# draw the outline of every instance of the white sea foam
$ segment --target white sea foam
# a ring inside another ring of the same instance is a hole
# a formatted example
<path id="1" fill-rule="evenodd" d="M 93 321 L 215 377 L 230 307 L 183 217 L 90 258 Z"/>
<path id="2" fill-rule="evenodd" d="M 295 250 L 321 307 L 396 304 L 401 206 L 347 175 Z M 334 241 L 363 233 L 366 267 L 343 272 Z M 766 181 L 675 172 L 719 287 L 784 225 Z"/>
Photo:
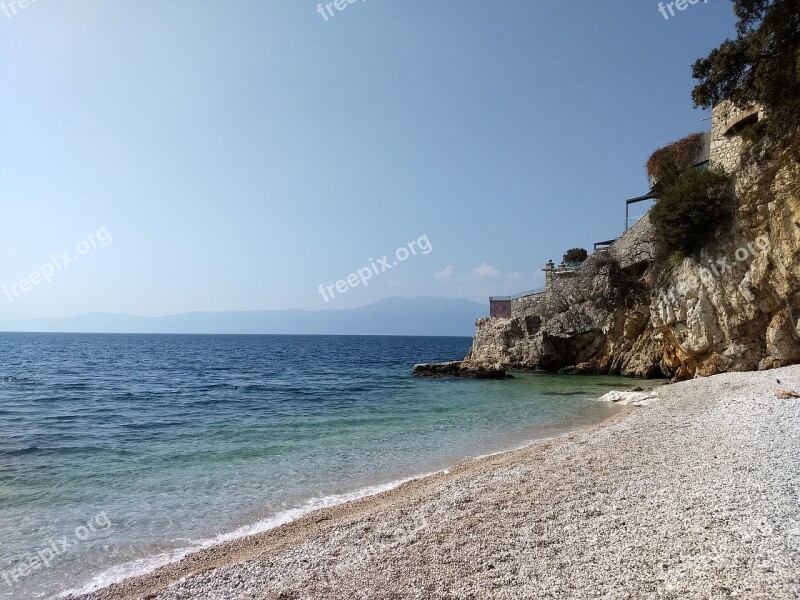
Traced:
<path id="1" fill-rule="evenodd" d="M 339 505 L 394 489 L 407 482 L 429 476 L 436 473 L 428 473 L 422 475 L 406 478 L 381 485 L 369 486 L 350 493 L 331 495 L 309 500 L 300 507 L 283 511 L 271 517 L 238 528 L 230 532 L 200 541 L 185 548 L 135 560 L 109 568 L 94 577 L 85 585 L 64 591 L 57 597 L 61 598 L 72 595 L 86 594 L 130 578 L 147 574 L 165 565 L 179 561 L 188 555 L 219 544 L 265 532 L 296 520 L 314 511 Z"/>

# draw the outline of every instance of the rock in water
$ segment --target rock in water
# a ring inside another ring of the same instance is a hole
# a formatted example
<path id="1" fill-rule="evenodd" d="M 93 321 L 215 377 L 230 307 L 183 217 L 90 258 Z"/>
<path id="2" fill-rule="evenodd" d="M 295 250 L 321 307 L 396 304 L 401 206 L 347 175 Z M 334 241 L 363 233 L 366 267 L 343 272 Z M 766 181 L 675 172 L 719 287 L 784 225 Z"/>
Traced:
<path id="1" fill-rule="evenodd" d="M 502 367 L 471 363 L 466 361 L 452 361 L 454 362 L 419 364 L 414 367 L 411 375 L 421 377 L 440 378 L 457 377 L 473 379 L 505 379 L 507 376 L 506 370 Z"/>

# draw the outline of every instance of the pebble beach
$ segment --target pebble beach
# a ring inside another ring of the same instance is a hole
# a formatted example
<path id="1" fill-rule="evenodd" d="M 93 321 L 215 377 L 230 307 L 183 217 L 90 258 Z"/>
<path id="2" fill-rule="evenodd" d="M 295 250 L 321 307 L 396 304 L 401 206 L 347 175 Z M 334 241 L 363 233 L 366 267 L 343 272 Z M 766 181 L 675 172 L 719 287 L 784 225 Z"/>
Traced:
<path id="1" fill-rule="evenodd" d="M 771 371 L 727 374 L 660 387 L 658 401 L 643 407 L 631 406 L 601 425 L 517 450 L 463 463 L 435 475 L 410 482 L 388 492 L 312 513 L 280 528 L 212 547 L 150 573 L 79 597 L 83 600 L 148 598 L 154 600 L 223 599 L 412 598 L 658 599 L 716 598 L 779 599 L 800 597 L 800 401 L 787 392 L 800 391 L 800 365 Z"/>

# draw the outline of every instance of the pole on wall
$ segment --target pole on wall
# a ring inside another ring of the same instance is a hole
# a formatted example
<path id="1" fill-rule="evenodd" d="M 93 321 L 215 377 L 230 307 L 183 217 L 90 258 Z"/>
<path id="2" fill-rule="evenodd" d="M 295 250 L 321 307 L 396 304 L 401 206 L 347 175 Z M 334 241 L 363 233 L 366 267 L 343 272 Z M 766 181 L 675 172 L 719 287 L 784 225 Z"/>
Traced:
<path id="1" fill-rule="evenodd" d="M 626 201 L 626 210 L 624 231 L 627 231 L 629 220 L 629 208 L 630 204 Z"/>

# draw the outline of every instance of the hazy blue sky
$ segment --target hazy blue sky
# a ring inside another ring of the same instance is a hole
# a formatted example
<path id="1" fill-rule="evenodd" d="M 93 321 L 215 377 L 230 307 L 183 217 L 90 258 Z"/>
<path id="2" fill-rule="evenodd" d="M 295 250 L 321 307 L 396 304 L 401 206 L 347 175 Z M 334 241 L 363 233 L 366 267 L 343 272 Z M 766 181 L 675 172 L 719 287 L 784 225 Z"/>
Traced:
<path id="1" fill-rule="evenodd" d="M 325 21 L 312 0 L 153 1 L 37 0 L 10 17 L 0 11 L 0 200 L 0 284 L 15 285 L 66 250 L 80 258 L 17 296 L 0 295 L 0 319 L 67 315 L 95 311 L 159 315 L 186 311 L 274 308 L 342 308 L 366 304 L 382 297 L 432 295 L 485 300 L 490 293 L 507 294 L 543 285 L 539 268 L 569 248 L 620 235 L 624 218 L 624 199 L 647 191 L 643 164 L 656 147 L 709 125 L 692 105 L 690 64 L 734 32 L 729 0 L 696 4 L 666 21 L 653 0 L 568 1 L 360 0 Z M 432 248 L 326 303 L 317 291 L 425 234 Z"/>

